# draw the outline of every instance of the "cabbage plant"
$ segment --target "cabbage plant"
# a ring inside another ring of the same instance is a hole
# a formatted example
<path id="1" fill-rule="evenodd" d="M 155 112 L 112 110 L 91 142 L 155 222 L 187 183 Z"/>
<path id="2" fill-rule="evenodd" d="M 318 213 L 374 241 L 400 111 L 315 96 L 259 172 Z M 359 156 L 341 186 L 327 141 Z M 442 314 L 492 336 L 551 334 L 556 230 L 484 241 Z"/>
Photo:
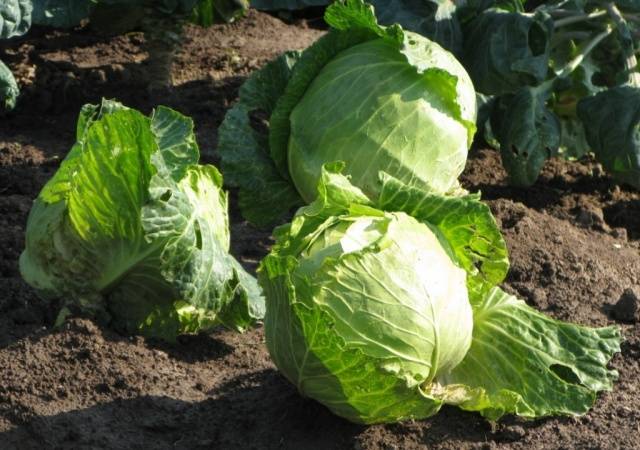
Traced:
<path id="1" fill-rule="evenodd" d="M 510 412 L 530 418 L 554 414 L 581 415 L 594 403 L 597 391 L 610 390 L 618 374 L 606 364 L 620 348 L 620 331 L 615 327 L 594 329 L 553 320 L 497 287 L 508 271 L 507 247 L 489 210 L 475 194 L 453 197 L 417 189 L 385 173 L 379 173 L 378 197 L 368 196 L 343 175 L 341 164 L 330 164 L 322 174 L 315 202 L 299 210 L 291 223 L 276 229 L 277 244 L 261 264 L 258 277 L 266 296 L 265 336 L 268 349 L 277 367 L 303 394 L 320 402 L 336 414 L 358 423 L 392 422 L 432 416 L 446 403 L 479 413 L 493 421 Z"/>
<path id="2" fill-rule="evenodd" d="M 323 164 L 338 160 L 346 161 L 346 170 L 354 183 L 369 195 L 377 195 L 377 174 L 381 169 L 412 186 L 441 193 L 457 190 L 457 176 L 462 172 L 475 129 L 476 103 L 473 86 L 467 74 L 451 53 L 426 38 L 395 25 L 384 27 L 377 24 L 373 8 L 359 0 L 348 0 L 333 3 L 326 9 L 325 19 L 332 29 L 302 53 L 290 52 L 276 59 L 251 76 L 241 88 L 239 102 L 228 112 L 219 132 L 219 150 L 227 182 L 240 188 L 240 207 L 245 217 L 258 225 L 276 221 L 292 208 L 314 200 Z M 257 125 L 266 115 L 268 119 L 268 132 Z"/>
<path id="3" fill-rule="evenodd" d="M 20 258 L 20 269 L 24 278 L 44 299 L 61 299 L 63 303 L 62 316 L 72 308 L 109 321 L 118 329 L 173 340 L 178 333 L 198 331 L 220 323 L 241 331 L 264 314 L 264 302 L 256 282 L 229 253 L 229 237 L 226 193 L 222 189 L 222 177 L 214 166 L 197 164 L 199 153 L 191 120 L 168 108 L 158 107 L 150 117 L 111 101 L 104 101 L 101 106 L 88 105 L 83 108 L 77 125 L 77 141 L 54 176 L 42 189 L 29 215 L 26 232 L 26 248 Z"/>

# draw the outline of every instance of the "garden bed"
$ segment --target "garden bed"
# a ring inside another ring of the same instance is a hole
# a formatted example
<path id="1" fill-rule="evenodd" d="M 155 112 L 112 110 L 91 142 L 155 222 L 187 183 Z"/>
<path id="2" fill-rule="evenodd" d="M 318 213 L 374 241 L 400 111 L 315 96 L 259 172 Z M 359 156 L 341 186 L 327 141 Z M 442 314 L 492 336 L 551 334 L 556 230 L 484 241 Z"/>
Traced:
<path id="1" fill-rule="evenodd" d="M 141 34 L 105 38 L 83 29 L 69 33 L 35 28 L 25 37 L 1 45 L 0 56 L 12 68 L 23 88 L 20 105 L 12 115 L 0 120 L 0 385 L 0 448 L 284 448 L 297 449 L 356 448 L 367 449 L 418 448 L 640 448 L 640 324 L 621 321 L 613 308 L 625 289 L 640 285 L 640 192 L 616 186 L 595 162 L 548 161 L 536 185 L 528 189 L 509 188 L 497 152 L 473 148 L 462 181 L 467 190 L 481 191 L 500 223 L 510 251 L 512 267 L 504 288 L 553 317 L 590 326 L 621 325 L 626 341 L 611 363 L 621 374 L 613 392 L 601 393 L 593 409 L 583 417 L 527 421 L 508 417 L 494 426 L 478 415 L 447 407 L 432 419 L 394 425 L 365 427 L 353 425 L 335 416 L 314 401 L 303 399 L 275 369 L 268 356 L 261 327 L 242 335 L 223 330 L 180 338 L 176 344 L 119 335 L 84 318 L 73 318 L 59 329 L 53 328 L 54 308 L 41 302 L 20 278 L 17 261 L 24 244 L 24 230 L 31 203 L 73 143 L 76 117 L 81 104 L 113 97 L 146 113 L 160 103 L 193 117 L 204 161 L 216 163 L 216 130 L 246 76 L 283 50 L 304 48 L 322 34 L 310 20 L 287 24 L 271 16 L 251 11 L 246 18 L 232 25 L 187 29 L 187 41 L 174 68 L 175 89 L 152 96 L 146 90 Z M 260 231 L 242 221 L 232 204 L 232 252 L 252 271 L 272 243 L 269 232 Z"/>

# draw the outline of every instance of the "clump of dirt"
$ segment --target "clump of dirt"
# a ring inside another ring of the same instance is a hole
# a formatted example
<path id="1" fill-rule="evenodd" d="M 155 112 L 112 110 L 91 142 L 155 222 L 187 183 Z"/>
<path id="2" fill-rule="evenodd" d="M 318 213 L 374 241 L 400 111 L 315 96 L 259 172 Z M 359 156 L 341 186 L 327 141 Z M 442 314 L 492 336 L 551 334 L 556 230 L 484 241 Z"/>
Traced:
<path id="1" fill-rule="evenodd" d="M 56 307 L 39 299 L 20 278 L 17 261 L 24 245 L 24 230 L 31 203 L 73 143 L 76 117 L 81 104 L 111 96 L 148 113 L 156 104 L 166 104 L 194 118 L 204 161 L 215 162 L 216 129 L 246 76 L 279 52 L 306 47 L 323 33 L 300 22 L 289 24 L 252 10 L 243 21 L 209 29 L 187 28 L 187 42 L 174 68 L 175 89 L 154 96 L 146 93 L 143 39 L 138 32 L 108 39 L 85 29 L 63 32 L 40 29 L 0 47 L 0 57 L 13 68 L 24 87 L 18 111 L 0 122 L 0 368 L 0 447 L 10 449 L 73 448 L 201 448 L 382 449 L 427 447 L 444 449 L 495 448 L 640 448 L 639 421 L 640 324 L 619 318 L 615 306 L 626 290 L 640 284 L 640 193 L 617 185 L 591 160 L 576 163 L 559 160 L 548 161 L 538 182 L 530 189 L 509 188 L 496 151 L 473 150 L 462 180 L 466 189 L 481 190 L 501 225 L 513 262 L 505 288 L 552 317 L 592 326 L 619 324 L 626 339 L 611 365 L 621 374 L 613 392 L 600 394 L 592 411 L 580 418 L 553 418 L 531 421 L 508 417 L 494 427 L 478 415 L 447 407 L 431 419 L 392 425 L 361 427 L 337 418 L 315 402 L 304 398 L 276 371 L 265 348 L 261 327 L 242 335 L 220 329 L 208 334 L 182 337 L 172 345 L 138 337 L 122 336 L 83 318 L 72 318 L 60 328 L 52 328 Z M 273 242 L 269 232 L 258 231 L 242 220 L 232 204 L 232 252 L 252 271 Z"/>

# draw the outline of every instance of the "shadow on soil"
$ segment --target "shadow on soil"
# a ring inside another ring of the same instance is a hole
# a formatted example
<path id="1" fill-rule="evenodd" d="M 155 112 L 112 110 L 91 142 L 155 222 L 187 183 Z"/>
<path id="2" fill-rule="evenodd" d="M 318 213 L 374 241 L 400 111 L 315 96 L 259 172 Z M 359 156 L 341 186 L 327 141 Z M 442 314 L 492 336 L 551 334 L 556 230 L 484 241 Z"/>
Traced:
<path id="1" fill-rule="evenodd" d="M 211 448 L 230 449 L 352 449 L 382 442 L 387 434 L 406 435 L 426 445 L 441 443 L 455 435 L 460 442 L 480 444 L 489 440 L 500 442 L 512 442 L 522 438 L 526 428 L 535 427 L 535 422 L 523 423 L 507 419 L 499 431 L 493 432 L 488 422 L 477 415 L 446 407 L 434 418 L 423 421 L 390 425 L 364 426 L 352 424 L 335 416 L 316 402 L 302 398 L 288 382 L 274 370 L 264 370 L 240 375 L 208 393 L 211 398 L 198 402 L 190 402 L 162 396 L 144 396 L 127 399 L 121 399 L 83 409 L 47 416 L 38 416 L 16 421 L 15 429 L 0 434 L 0 442 L 5 443 L 4 449 L 79 448 L 102 448 L 207 449 Z"/>

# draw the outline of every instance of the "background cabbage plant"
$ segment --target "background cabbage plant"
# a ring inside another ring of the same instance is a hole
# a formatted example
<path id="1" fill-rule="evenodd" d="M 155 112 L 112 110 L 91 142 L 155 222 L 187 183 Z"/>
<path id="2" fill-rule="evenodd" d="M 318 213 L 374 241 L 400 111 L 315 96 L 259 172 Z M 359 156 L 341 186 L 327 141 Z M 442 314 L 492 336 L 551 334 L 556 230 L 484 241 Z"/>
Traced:
<path id="1" fill-rule="evenodd" d="M 453 55 L 434 42 L 397 26 L 383 27 L 377 24 L 373 8 L 360 0 L 348 0 L 331 4 L 325 12 L 325 20 L 331 27 L 330 31 L 302 53 L 290 52 L 276 59 L 251 76 L 241 88 L 239 101 L 227 114 L 219 132 L 219 150 L 227 183 L 240 188 L 240 208 L 247 219 L 258 224 L 271 224 L 292 208 L 313 200 L 323 164 L 342 159 L 353 182 L 367 194 L 377 194 L 377 172 L 383 170 L 413 186 L 441 193 L 456 191 L 458 175 L 462 172 L 475 129 L 476 107 L 475 93 L 470 79 Z M 268 134 L 252 126 L 265 115 L 269 117 Z"/>

